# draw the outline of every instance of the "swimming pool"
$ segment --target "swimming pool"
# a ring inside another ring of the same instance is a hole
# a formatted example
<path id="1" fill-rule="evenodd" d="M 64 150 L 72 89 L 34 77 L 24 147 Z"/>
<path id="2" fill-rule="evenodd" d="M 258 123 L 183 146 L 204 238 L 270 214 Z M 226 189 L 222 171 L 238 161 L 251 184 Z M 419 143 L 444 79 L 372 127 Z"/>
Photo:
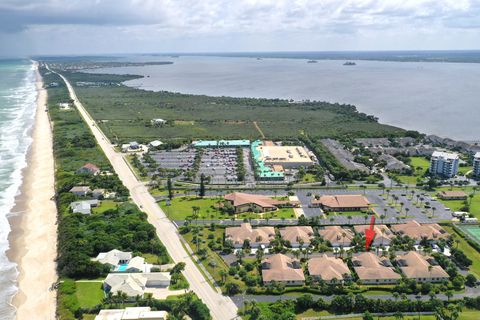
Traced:
<path id="1" fill-rule="evenodd" d="M 122 264 L 118 266 L 117 271 L 122 272 L 126 271 L 128 266 L 128 264 Z"/>

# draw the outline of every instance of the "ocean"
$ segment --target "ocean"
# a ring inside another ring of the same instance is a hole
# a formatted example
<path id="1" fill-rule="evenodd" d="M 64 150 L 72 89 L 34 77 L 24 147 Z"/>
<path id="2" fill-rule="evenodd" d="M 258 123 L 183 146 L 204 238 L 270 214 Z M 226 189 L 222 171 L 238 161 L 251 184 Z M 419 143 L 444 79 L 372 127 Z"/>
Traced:
<path id="1" fill-rule="evenodd" d="M 139 56 L 122 59 L 126 61 L 173 61 L 173 64 L 135 67 L 110 68 L 91 70 L 96 73 L 137 74 L 147 77 L 126 82 L 130 86 L 157 91 L 163 90 L 176 92 L 217 96 L 280 98 L 299 100 L 308 99 L 353 104 L 359 111 L 374 115 L 379 118 L 380 122 L 429 134 L 435 134 L 460 140 L 480 140 L 478 128 L 480 92 L 480 63 L 412 62 L 356 60 L 356 66 L 343 66 L 345 60 L 319 60 L 315 63 L 307 63 L 306 59 L 235 57 L 203 56 L 182 56 L 178 57 L 158 56 Z"/>
<path id="2" fill-rule="evenodd" d="M 26 155 L 31 142 L 31 130 L 33 126 L 36 107 L 36 94 L 34 66 L 30 60 L 0 60 L 0 319 L 15 319 L 15 309 L 10 303 L 13 295 L 16 291 L 15 281 L 17 276 L 16 264 L 9 261 L 5 253 L 9 248 L 8 235 L 10 231 L 10 226 L 7 218 L 12 212 L 15 202 L 15 196 L 18 195 L 22 180 L 22 170 L 26 165 Z"/>

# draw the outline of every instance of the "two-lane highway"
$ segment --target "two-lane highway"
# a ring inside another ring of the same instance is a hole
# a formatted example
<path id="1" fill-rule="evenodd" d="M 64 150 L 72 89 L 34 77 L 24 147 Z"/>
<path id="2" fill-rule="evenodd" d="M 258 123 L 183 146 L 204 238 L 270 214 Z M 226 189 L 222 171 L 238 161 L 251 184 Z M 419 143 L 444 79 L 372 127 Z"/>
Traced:
<path id="1" fill-rule="evenodd" d="M 100 129 L 96 126 L 94 121 L 83 106 L 77 97 L 73 88 L 67 79 L 62 75 L 54 71 L 47 67 L 47 69 L 59 75 L 64 81 L 69 91 L 70 96 L 79 112 L 90 129 L 121 180 L 130 192 L 132 200 L 147 213 L 149 222 L 156 228 L 157 234 L 175 262 L 185 262 L 186 266 L 184 274 L 190 285 L 190 287 L 197 295 L 208 307 L 214 319 L 225 320 L 237 318 L 237 307 L 230 298 L 224 296 L 213 289 L 203 276 L 182 245 L 178 231 L 174 224 L 169 220 L 150 194 L 146 186 L 139 181 L 129 167 L 121 155 L 115 151 L 114 147 Z"/>

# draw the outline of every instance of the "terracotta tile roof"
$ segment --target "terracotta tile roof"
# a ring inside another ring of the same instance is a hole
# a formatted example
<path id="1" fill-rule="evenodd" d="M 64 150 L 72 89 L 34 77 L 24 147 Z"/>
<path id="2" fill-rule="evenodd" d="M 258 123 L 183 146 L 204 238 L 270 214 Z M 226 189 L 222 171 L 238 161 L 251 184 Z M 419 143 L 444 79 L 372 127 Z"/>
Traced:
<path id="1" fill-rule="evenodd" d="M 245 240 L 249 240 L 251 244 L 269 244 L 271 240 L 275 239 L 275 231 L 273 227 L 260 227 L 253 229 L 249 223 L 243 223 L 238 227 L 229 227 L 225 229 L 225 239 L 232 241 L 234 245 L 243 245 Z"/>
<path id="2" fill-rule="evenodd" d="M 237 192 L 224 195 L 224 199 L 232 202 L 233 206 L 239 206 L 247 204 L 255 204 L 263 208 L 274 208 L 278 205 L 286 204 L 291 201 L 283 200 L 278 200 L 267 196 L 261 195 L 243 193 Z"/>
<path id="3" fill-rule="evenodd" d="M 339 226 L 327 226 L 323 229 L 318 230 L 318 232 L 323 239 L 330 242 L 332 245 L 337 244 L 342 244 L 346 246 L 349 246 L 354 236 L 354 233 L 349 229 L 343 228 Z M 345 237 L 342 237 L 343 233 L 345 233 Z"/>
<path id="4" fill-rule="evenodd" d="M 402 277 L 397 273 L 395 272 L 389 261 L 387 257 L 380 257 L 370 252 L 363 252 L 351 258 L 354 266 L 354 269 L 358 276 L 360 280 L 395 279 L 399 279 Z"/>
<path id="5" fill-rule="evenodd" d="M 82 169 L 87 169 L 92 172 L 99 172 L 100 170 L 97 166 L 91 163 L 86 163 L 83 167 L 82 165 Z"/>
<path id="6" fill-rule="evenodd" d="M 291 243 L 298 243 L 300 239 L 303 240 L 304 245 L 305 244 L 310 244 L 311 240 L 314 236 L 314 233 L 312 227 L 308 226 L 294 226 L 290 227 L 287 227 L 280 229 L 280 232 L 282 239 L 289 241 Z"/>
<path id="7" fill-rule="evenodd" d="M 437 194 L 437 195 L 442 198 L 467 198 L 467 194 L 463 191 L 442 191 Z"/>
<path id="8" fill-rule="evenodd" d="M 438 224 L 421 224 L 414 220 L 410 220 L 403 224 L 392 225 L 391 230 L 401 235 L 406 236 L 418 241 L 424 238 L 428 240 L 438 240 L 449 236 L 447 232 Z"/>
<path id="9" fill-rule="evenodd" d="M 311 258 L 308 262 L 308 269 L 311 276 L 317 276 L 326 281 L 330 281 L 333 279 L 344 280 L 344 275 L 346 274 L 350 275 L 350 271 L 347 265 L 343 261 L 342 259 L 337 258 L 323 254 L 322 256 L 318 257 Z"/>
<path id="10" fill-rule="evenodd" d="M 450 276 L 448 274 L 441 266 L 437 265 L 433 258 L 429 256 L 424 256 L 419 253 L 415 251 L 411 251 L 403 254 L 397 255 L 396 260 L 398 263 L 400 268 L 407 278 L 447 278 Z M 429 269 L 429 266 L 433 266 Z M 432 263 L 428 262 L 431 261 Z"/>
<path id="11" fill-rule="evenodd" d="M 312 204 L 320 204 L 327 207 L 334 208 L 366 208 L 370 203 L 364 196 L 360 195 L 322 195 L 319 200 L 312 200 Z"/>
<path id="12" fill-rule="evenodd" d="M 374 241 L 375 244 L 380 244 L 382 243 L 388 245 L 395 236 L 391 230 L 385 225 L 374 225 L 375 236 Z M 363 235 L 365 232 L 365 230 L 370 228 L 370 225 L 355 225 L 354 228 L 355 232 Z"/>
<path id="13" fill-rule="evenodd" d="M 305 277 L 299 261 L 282 254 L 277 254 L 263 260 L 262 261 L 262 278 L 264 282 L 275 281 L 304 281 Z"/>

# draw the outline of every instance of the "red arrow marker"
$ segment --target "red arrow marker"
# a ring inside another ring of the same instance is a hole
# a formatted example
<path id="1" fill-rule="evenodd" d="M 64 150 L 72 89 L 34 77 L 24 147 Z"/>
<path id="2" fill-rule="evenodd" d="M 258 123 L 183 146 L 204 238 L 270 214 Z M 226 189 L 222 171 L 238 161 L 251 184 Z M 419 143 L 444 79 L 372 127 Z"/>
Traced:
<path id="1" fill-rule="evenodd" d="M 375 236 L 374 225 L 375 221 L 375 217 L 373 214 L 371 218 L 370 228 L 365 230 L 365 240 L 366 238 L 365 244 L 367 252 Z"/>

